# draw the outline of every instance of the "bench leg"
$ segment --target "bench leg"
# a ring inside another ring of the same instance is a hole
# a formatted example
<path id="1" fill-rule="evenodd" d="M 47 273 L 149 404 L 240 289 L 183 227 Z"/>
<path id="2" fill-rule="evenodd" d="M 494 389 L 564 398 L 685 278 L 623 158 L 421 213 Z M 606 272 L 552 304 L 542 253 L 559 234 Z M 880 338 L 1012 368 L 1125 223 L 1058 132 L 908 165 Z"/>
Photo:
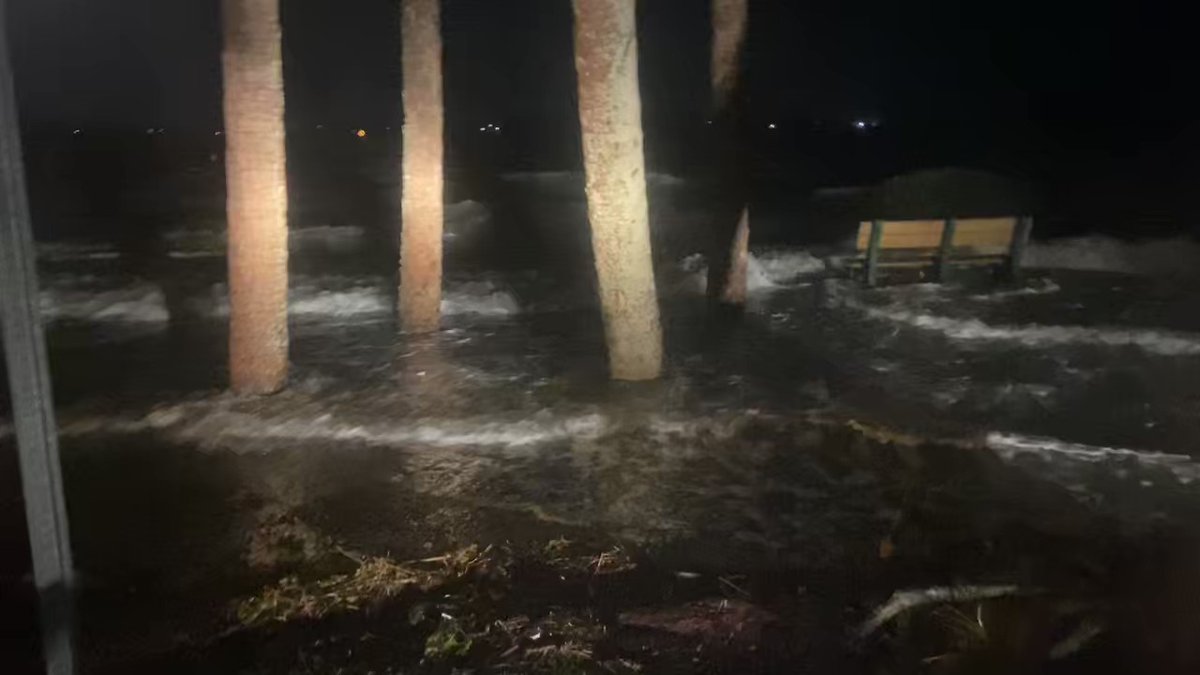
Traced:
<path id="1" fill-rule="evenodd" d="M 1033 219 L 1030 215 L 1018 218 L 1010 248 L 1008 260 L 1005 269 L 1007 278 L 1011 281 L 1016 281 L 1020 275 L 1022 260 L 1026 249 L 1033 225 Z"/>
<path id="2" fill-rule="evenodd" d="M 945 283 L 948 277 L 949 265 L 957 223 L 957 218 L 951 217 L 945 220 L 936 266 L 936 272 L 938 283 Z"/>
<path id="3" fill-rule="evenodd" d="M 871 227 L 871 232 L 865 267 L 865 278 L 867 287 L 874 287 L 877 283 L 878 261 L 883 231 L 883 223 L 879 220 L 873 220 Z"/>

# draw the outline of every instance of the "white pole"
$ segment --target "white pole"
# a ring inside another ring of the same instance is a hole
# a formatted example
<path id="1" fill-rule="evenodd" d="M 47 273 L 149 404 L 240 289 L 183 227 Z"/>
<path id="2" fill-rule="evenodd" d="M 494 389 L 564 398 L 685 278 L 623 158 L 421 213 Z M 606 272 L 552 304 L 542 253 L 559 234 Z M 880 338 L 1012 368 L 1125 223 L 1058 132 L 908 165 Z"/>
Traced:
<path id="1" fill-rule="evenodd" d="M 48 674 L 68 675 L 74 672 L 72 595 L 74 588 L 74 575 L 48 364 L 39 313 L 35 258 L 25 184 L 19 129 L 8 52 L 4 6 L 0 4 L 0 312 L 13 413 L 35 584 L 39 591 L 44 653 Z"/>

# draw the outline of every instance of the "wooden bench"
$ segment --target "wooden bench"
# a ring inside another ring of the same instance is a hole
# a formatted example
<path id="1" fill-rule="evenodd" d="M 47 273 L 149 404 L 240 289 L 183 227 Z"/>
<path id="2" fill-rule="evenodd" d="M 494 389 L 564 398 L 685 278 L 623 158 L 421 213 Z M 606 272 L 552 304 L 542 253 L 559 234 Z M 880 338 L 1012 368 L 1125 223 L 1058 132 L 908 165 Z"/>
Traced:
<path id="1" fill-rule="evenodd" d="M 938 281 L 944 281 L 950 265 L 975 265 L 996 266 L 1013 278 L 1017 274 L 1033 223 L 1032 217 L 1000 217 L 996 218 L 950 218 L 943 220 L 927 220 L 869 221 L 860 223 L 856 245 L 858 256 L 852 265 L 864 268 L 866 285 L 872 286 L 877 283 L 880 268 L 915 268 L 932 267 Z"/>

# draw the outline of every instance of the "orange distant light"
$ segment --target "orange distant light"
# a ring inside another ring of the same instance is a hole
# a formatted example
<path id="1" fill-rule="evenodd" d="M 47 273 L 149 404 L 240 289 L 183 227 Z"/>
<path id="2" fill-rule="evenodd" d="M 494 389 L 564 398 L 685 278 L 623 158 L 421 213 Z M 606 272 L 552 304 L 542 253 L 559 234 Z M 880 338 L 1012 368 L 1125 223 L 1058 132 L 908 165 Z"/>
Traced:
<path id="1" fill-rule="evenodd" d="M 363 129 L 358 129 L 360 130 L 357 130 L 355 135 L 359 138 L 364 138 L 367 136 L 367 132 Z"/>

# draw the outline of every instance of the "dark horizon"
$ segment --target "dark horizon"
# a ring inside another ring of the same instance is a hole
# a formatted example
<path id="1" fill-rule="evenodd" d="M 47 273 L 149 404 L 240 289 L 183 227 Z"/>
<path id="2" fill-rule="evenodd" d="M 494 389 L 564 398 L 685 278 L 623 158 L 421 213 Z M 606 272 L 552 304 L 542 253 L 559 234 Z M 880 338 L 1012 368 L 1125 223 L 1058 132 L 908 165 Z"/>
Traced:
<path id="1" fill-rule="evenodd" d="M 1196 59 L 1180 36 L 1184 23 L 1171 9 L 1049 6 L 1024 0 L 999 6 L 928 1 L 915 6 L 872 1 L 834 8 L 805 3 L 753 2 L 746 68 L 752 117 L 759 121 L 850 123 L 856 119 L 876 119 L 887 125 L 1036 131 L 1051 142 L 1075 149 L 1104 148 L 1116 158 L 1134 153 L 1144 144 L 1174 140 L 1190 128 L 1192 94 L 1187 75 Z M 15 0 L 8 5 L 21 113 L 30 127 L 206 130 L 220 128 L 219 2 L 166 3 L 143 0 L 98 3 L 81 0 Z M 445 0 L 444 11 L 447 115 L 462 126 L 509 119 L 541 119 L 575 123 L 570 3 L 553 0 L 493 2 Z M 294 126 L 383 127 L 398 122 L 400 96 L 398 11 L 392 0 L 286 1 L 282 4 L 289 122 Z M 644 111 L 648 128 L 671 122 L 702 120 L 706 114 L 708 20 L 706 3 L 659 0 L 641 3 L 639 27 Z"/>
<path id="2" fill-rule="evenodd" d="M 1200 179 L 1200 130 L 1193 122 L 1188 74 L 1196 58 L 1181 35 L 1185 24 L 1171 9 L 1094 7 L 1083 13 L 1062 3 L 1049 7 L 1032 2 L 964 6 L 933 0 L 901 8 L 879 0 L 838 7 L 764 0 L 752 3 L 745 66 L 745 108 L 755 151 L 755 173 L 786 179 L 771 199 L 822 187 L 872 184 L 891 176 L 944 166 L 977 169 L 1026 180 L 1050 197 L 1046 215 L 1061 232 L 1099 228 L 1141 237 L 1190 229 L 1190 183 Z M 30 152 L 71 146 L 75 129 L 92 138 L 163 128 L 171 146 L 220 152 L 221 111 L 219 2 L 16 0 L 9 7 L 19 105 Z M 472 171 L 580 169 L 570 3 L 560 0 L 443 0 L 447 161 L 450 168 Z M 402 121 L 398 3 L 392 0 L 282 1 L 287 128 L 299 162 L 317 145 L 343 158 L 397 153 Z M 652 170 L 686 175 L 702 168 L 707 135 L 709 3 L 679 0 L 639 3 L 639 58 L 647 161 Z M 502 135 L 478 132 L 489 123 L 502 127 Z M 352 137 L 358 127 L 369 131 L 365 142 Z"/>

